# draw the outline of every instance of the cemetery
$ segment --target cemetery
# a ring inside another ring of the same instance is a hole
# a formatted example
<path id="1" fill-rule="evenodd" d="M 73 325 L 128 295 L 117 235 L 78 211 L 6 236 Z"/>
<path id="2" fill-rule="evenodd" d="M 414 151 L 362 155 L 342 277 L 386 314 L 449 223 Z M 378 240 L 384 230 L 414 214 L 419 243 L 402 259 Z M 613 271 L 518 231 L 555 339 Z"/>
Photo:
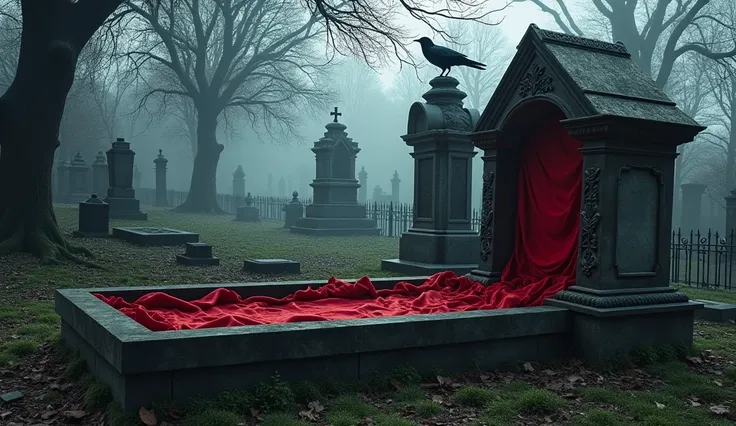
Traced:
<path id="1" fill-rule="evenodd" d="M 736 314 L 736 293 L 675 285 L 672 272 L 683 258 L 690 274 L 693 249 L 682 255 L 672 243 L 676 156 L 706 128 L 673 102 L 636 63 L 624 45 L 545 30 L 529 25 L 499 83 L 482 109 L 471 108 L 458 78 L 444 74 L 429 80 L 424 95 L 409 107 L 402 142 L 412 160 L 414 176 L 409 224 L 396 230 L 392 216 L 402 210 L 399 171 L 390 172 L 390 195 L 376 185 L 372 201 L 389 203 L 390 231 L 386 232 L 368 202 L 368 171 L 356 165 L 364 145 L 350 138 L 337 106 L 311 149 L 315 167 L 310 194 L 301 194 L 279 177 L 277 202 L 268 204 L 250 191 L 242 164 L 232 172 L 232 194 L 222 212 L 197 213 L 178 210 L 183 203 L 173 199 L 167 174 L 174 166 L 170 151 L 142 160 L 126 138 L 119 137 L 87 162 L 81 152 L 53 166 L 54 219 L 64 237 L 97 255 L 77 264 L 39 265 L 36 259 L 12 252 L 0 268 L 0 424 L 231 425 L 296 426 L 526 425 L 547 424 L 594 425 L 726 425 L 736 421 L 736 342 L 733 337 Z M 154 175 L 155 188 L 142 192 L 138 168 L 144 162 Z M 697 199 L 706 190 L 700 183 L 682 185 L 683 198 Z M 474 157 L 482 158 L 482 180 L 473 179 Z M 697 223 L 697 215 L 684 207 L 681 221 Z M 481 211 L 475 215 L 471 196 L 481 193 Z"/>

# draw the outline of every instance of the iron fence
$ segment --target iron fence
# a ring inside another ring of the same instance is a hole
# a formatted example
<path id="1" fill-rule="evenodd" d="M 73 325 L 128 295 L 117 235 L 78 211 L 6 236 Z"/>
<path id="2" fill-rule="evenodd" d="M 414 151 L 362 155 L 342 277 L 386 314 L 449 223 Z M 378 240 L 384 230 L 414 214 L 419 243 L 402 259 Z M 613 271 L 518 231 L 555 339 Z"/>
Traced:
<path id="1" fill-rule="evenodd" d="M 726 233 L 713 232 L 709 230 L 705 232 L 695 231 L 683 232 L 679 229 L 672 232 L 670 251 L 670 280 L 675 283 L 679 283 L 694 287 L 713 289 L 733 290 L 732 286 L 733 278 L 736 243 L 736 230 L 731 230 Z"/>

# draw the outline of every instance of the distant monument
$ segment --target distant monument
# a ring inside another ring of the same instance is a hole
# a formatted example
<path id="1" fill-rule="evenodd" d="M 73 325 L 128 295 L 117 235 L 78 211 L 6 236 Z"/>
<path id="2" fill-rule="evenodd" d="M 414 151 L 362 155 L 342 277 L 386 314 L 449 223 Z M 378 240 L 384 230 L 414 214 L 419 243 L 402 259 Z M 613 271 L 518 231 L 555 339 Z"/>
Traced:
<path id="1" fill-rule="evenodd" d="M 319 141 L 315 142 L 312 149 L 316 157 L 316 177 L 310 185 L 313 189 L 313 203 L 306 207 L 306 216 L 298 219 L 296 225 L 290 228 L 292 232 L 315 235 L 380 235 L 380 229 L 375 227 L 372 219 L 367 218 L 366 206 L 358 204 L 358 190 L 360 186 L 355 177 L 355 164 L 357 155 L 360 150 L 357 143 L 347 136 L 345 125 L 338 122 L 338 116 L 342 115 L 336 107 L 333 113 L 334 120 L 325 126 L 327 130 Z"/>

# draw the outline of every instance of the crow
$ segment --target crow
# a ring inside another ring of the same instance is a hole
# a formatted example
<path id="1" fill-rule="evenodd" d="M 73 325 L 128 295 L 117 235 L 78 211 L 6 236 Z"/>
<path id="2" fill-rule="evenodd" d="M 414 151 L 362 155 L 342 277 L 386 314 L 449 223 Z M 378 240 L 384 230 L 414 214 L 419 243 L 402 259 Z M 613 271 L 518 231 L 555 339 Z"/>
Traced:
<path id="1" fill-rule="evenodd" d="M 482 70 L 485 70 L 486 65 L 472 60 L 468 59 L 466 55 L 445 47 L 436 45 L 428 37 L 423 37 L 413 41 L 420 43 L 424 57 L 432 64 L 442 69 L 440 76 L 449 75 L 452 66 L 466 66 Z M 444 74 L 446 70 L 448 74 Z"/>

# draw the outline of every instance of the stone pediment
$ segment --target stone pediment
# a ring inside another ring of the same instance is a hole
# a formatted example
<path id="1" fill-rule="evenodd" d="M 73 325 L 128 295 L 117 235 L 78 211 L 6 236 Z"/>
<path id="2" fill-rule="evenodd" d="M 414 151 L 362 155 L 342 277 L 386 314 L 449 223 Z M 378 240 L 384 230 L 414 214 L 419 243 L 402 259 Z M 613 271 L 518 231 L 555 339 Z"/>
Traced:
<path id="1" fill-rule="evenodd" d="M 347 127 L 344 124 L 340 123 L 331 122 L 324 127 L 328 130 L 324 134 L 324 136 L 314 143 L 313 152 L 322 151 L 333 151 L 340 145 L 346 151 L 354 155 L 361 151 L 360 150 L 358 143 L 353 141 L 353 139 L 349 137 L 345 131 Z"/>
<path id="2" fill-rule="evenodd" d="M 541 29 L 532 23 L 518 46 L 516 54 L 475 127 L 476 132 L 499 129 L 519 104 L 535 99 L 546 98 L 561 108 L 569 119 L 597 116 L 622 117 L 685 126 L 700 127 L 698 123 L 682 111 L 677 106 L 633 60 L 623 44 L 599 41 Z"/>

